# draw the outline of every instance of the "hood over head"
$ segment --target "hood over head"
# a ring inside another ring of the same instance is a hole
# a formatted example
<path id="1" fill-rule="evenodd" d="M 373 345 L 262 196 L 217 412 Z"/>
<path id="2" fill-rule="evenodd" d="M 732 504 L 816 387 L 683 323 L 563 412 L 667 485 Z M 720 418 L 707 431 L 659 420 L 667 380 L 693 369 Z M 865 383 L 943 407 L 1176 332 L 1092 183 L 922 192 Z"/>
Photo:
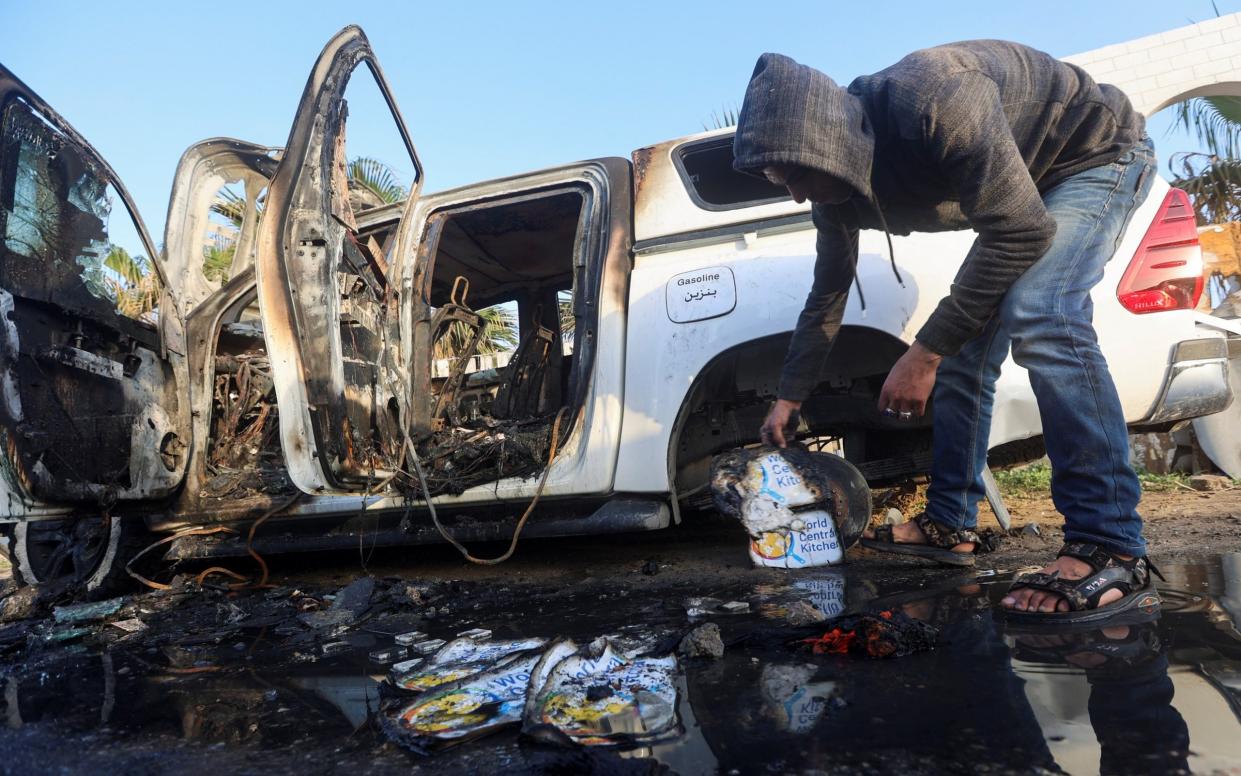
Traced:
<path id="1" fill-rule="evenodd" d="M 775 164 L 793 164 L 825 172 L 846 182 L 869 201 L 873 199 L 870 181 L 874 149 L 874 135 L 860 100 L 823 73 L 779 54 L 765 53 L 758 60 L 747 88 L 734 139 L 734 168 L 742 173 L 761 174 L 764 167 Z"/>

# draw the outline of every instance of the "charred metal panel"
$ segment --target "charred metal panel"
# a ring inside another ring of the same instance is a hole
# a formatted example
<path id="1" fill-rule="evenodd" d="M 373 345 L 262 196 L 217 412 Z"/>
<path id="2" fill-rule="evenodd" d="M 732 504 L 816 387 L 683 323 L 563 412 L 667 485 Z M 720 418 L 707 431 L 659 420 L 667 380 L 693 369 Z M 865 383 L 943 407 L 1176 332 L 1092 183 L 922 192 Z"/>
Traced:
<path id="1" fill-rule="evenodd" d="M 787 198 L 781 201 L 770 201 L 738 209 L 714 208 L 692 192 L 691 181 L 677 162 L 677 154 L 682 150 L 705 142 L 712 143 L 733 135 L 733 127 L 684 137 L 635 150 L 632 155 L 634 170 L 634 201 L 633 218 L 635 242 L 643 244 L 650 240 L 751 222 L 759 222 L 810 211 L 808 204 L 798 204 Z"/>
<path id="2" fill-rule="evenodd" d="M 177 355 L 165 352 L 163 331 L 176 329 L 177 309 L 163 289 L 163 277 L 144 229 L 114 173 L 60 117 L 6 71 L 0 68 L 0 114 L 4 130 L 0 150 L 0 312 L 3 316 L 0 344 L 0 424 L 3 428 L 8 516 L 42 511 L 38 502 L 89 502 L 107 504 L 119 499 L 147 499 L 165 495 L 179 484 L 185 461 L 161 456 L 160 450 L 173 450 L 188 436 L 177 386 Z M 113 225 L 127 226 L 131 216 L 136 233 L 133 256 L 113 243 L 107 227 L 110 214 L 122 219 Z"/>
<path id="3" fill-rule="evenodd" d="M 418 173 L 410 200 L 415 201 L 422 173 L 379 66 L 360 28 L 343 29 L 325 48 L 306 86 L 282 162 L 269 190 L 268 211 L 261 229 L 257 265 L 259 297 L 281 414 L 282 443 L 293 480 L 307 492 L 359 490 L 398 465 L 403 442 L 399 432 L 406 380 L 399 359 L 399 261 L 389 268 L 386 257 L 374 254 L 374 244 L 359 240 L 345 176 L 344 140 L 347 109 L 342 96 L 356 68 L 365 62 L 385 97 Z"/>
<path id="4" fill-rule="evenodd" d="M 193 346 L 190 352 L 191 394 L 194 430 L 185 485 L 171 512 L 202 522 L 241 519 L 267 511 L 295 491 L 284 465 L 278 430 L 279 419 L 261 327 L 237 321 L 255 300 L 254 271 L 246 270 L 193 310 L 187 321 L 187 334 Z"/>
<path id="5" fill-rule="evenodd" d="M 166 224 L 164 246 L 166 264 L 170 282 L 181 300 L 187 313 L 217 290 L 206 278 L 203 271 L 203 239 L 208 223 L 212 205 L 222 186 L 237 182 L 245 185 L 245 210 L 234 250 L 234 261 L 229 270 L 230 279 L 251 266 L 257 233 L 258 195 L 267 185 L 276 168 L 280 150 L 228 138 L 213 138 L 193 145 L 182 154 L 175 175 Z"/>

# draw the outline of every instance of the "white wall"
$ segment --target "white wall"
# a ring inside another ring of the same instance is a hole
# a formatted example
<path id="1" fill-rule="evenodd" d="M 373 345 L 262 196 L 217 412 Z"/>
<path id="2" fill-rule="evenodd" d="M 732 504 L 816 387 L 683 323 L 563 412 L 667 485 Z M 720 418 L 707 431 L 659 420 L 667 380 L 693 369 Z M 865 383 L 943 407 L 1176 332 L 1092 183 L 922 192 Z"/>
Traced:
<path id="1" fill-rule="evenodd" d="M 1068 62 L 1080 66 L 1099 82 L 1114 84 L 1126 92 L 1137 110 L 1149 116 L 1173 103 L 1194 96 L 1231 94 L 1241 97 L 1241 13 L 1235 13 L 1207 21 L 1064 58 Z"/>

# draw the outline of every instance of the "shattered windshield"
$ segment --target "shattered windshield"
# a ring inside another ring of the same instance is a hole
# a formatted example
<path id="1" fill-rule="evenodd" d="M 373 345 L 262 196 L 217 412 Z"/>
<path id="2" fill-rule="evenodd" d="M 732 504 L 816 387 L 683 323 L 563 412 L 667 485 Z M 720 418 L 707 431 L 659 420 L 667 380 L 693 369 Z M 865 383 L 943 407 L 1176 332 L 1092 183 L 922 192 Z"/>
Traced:
<path id="1" fill-rule="evenodd" d="M 117 315 L 148 324 L 156 323 L 161 285 L 137 229 L 105 171 L 72 142 L 22 102 L 14 100 L 5 111 L 3 133 L 5 167 L 0 195 L 5 254 L 2 285 L 22 295 L 105 320 Z"/>

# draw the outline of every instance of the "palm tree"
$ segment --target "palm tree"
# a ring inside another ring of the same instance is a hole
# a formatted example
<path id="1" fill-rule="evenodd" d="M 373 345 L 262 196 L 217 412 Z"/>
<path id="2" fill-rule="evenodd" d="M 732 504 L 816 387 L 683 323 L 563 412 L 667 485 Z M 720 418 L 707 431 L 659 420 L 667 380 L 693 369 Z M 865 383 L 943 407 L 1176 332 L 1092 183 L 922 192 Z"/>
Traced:
<path id="1" fill-rule="evenodd" d="M 734 106 L 724 105 L 719 112 L 712 111 L 709 123 L 703 122 L 703 130 L 707 131 L 735 126 L 737 123 L 739 110 Z"/>
<path id="2" fill-rule="evenodd" d="M 145 256 L 132 256 L 121 246 L 113 246 L 102 265 L 109 271 L 104 274 L 109 296 L 114 300 L 119 313 L 131 318 L 153 322 L 160 291 L 156 276 Z"/>
<path id="3" fill-rule="evenodd" d="M 1212 96 L 1188 99 L 1174 106 L 1176 124 L 1195 135 L 1208 154 L 1229 159 L 1235 159 L 1241 156 L 1241 97 L 1229 96 Z"/>
<path id="4" fill-rule="evenodd" d="M 246 207 L 246 200 L 235 192 L 227 188 L 221 188 L 210 208 L 211 212 L 215 213 L 227 219 L 238 229 L 242 228 Z M 262 210 L 260 201 L 258 205 L 258 214 Z"/>
<path id="5" fill-rule="evenodd" d="M 1168 163 L 1173 175 L 1172 185 L 1185 191 L 1190 197 L 1198 225 L 1202 226 L 1210 224 L 1241 220 L 1241 160 L 1233 158 L 1224 158 L 1208 153 L 1185 152 L 1172 155 Z"/>
<path id="6" fill-rule="evenodd" d="M 561 339 L 567 342 L 572 342 L 575 332 L 575 325 L 576 321 L 573 306 L 573 297 L 570 291 L 562 291 L 557 294 L 559 324 Z"/>
<path id="7" fill-rule="evenodd" d="M 225 282 L 230 279 L 230 273 L 236 250 L 236 242 L 224 246 L 214 245 L 204 249 L 203 274 L 208 281 Z"/>
<path id="8" fill-rule="evenodd" d="M 1198 225 L 1241 220 L 1241 97 L 1212 96 L 1189 99 L 1174 106 L 1176 124 L 1194 134 L 1205 151 L 1173 154 L 1169 159 L 1169 170 L 1173 176 L 1172 185 L 1185 191 L 1191 197 Z"/>

